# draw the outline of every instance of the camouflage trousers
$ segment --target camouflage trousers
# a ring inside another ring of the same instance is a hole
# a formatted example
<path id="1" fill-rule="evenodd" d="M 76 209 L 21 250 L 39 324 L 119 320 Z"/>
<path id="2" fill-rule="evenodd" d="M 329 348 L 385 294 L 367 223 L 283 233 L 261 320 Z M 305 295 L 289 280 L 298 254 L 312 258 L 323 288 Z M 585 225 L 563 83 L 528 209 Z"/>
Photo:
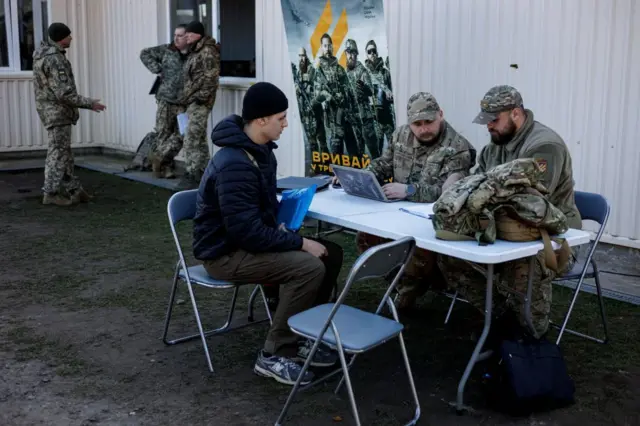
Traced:
<path id="1" fill-rule="evenodd" d="M 521 259 L 494 266 L 493 316 L 497 317 L 510 310 L 517 314 L 521 326 L 532 333 L 535 338 L 539 338 L 548 331 L 552 299 L 552 281 L 557 277 L 556 273 L 546 267 L 543 250 L 537 254 L 534 261 L 531 303 L 531 312 L 532 324 L 535 330 L 531 330 L 527 323 L 525 314 L 526 310 L 523 297 L 527 292 L 529 265 L 529 259 Z M 437 263 L 449 287 L 455 290 L 473 306 L 484 313 L 486 296 L 486 269 L 484 265 L 480 265 L 444 255 L 438 255 Z M 569 262 L 560 275 L 570 270 L 576 260 L 571 255 Z"/>
<path id="2" fill-rule="evenodd" d="M 437 254 L 423 249 L 416 248 L 413 257 L 406 267 L 404 274 L 401 278 L 396 287 L 400 295 L 406 295 L 413 299 L 417 298 L 425 294 L 430 287 L 437 287 L 439 283 L 436 282 L 438 277 L 433 272 L 438 272 L 436 266 L 437 258 Z M 362 232 L 358 232 L 356 236 L 356 242 L 358 250 L 360 254 L 372 247 L 391 241 L 391 240 Z"/>
<path id="3" fill-rule="evenodd" d="M 179 132 L 177 120 L 177 115 L 184 112 L 184 107 L 166 102 L 158 99 L 157 103 L 156 122 L 155 131 L 157 135 L 157 145 L 155 151 L 156 156 L 161 159 L 163 164 L 169 164 L 183 147 L 183 139 Z"/>
<path id="4" fill-rule="evenodd" d="M 212 108 L 203 105 L 199 105 L 192 103 L 187 107 L 188 124 L 184 138 L 184 147 L 185 165 L 186 173 L 198 180 L 201 178 L 210 158 L 210 154 L 207 142 L 207 128 L 209 116 Z"/>
<path id="5" fill-rule="evenodd" d="M 83 187 L 80 182 L 74 174 L 74 158 L 71 149 L 71 139 L 72 125 L 61 126 L 53 127 L 47 130 L 48 134 L 48 149 L 45 163 L 43 192 L 52 195 L 58 194 L 62 196 L 67 196 Z"/>

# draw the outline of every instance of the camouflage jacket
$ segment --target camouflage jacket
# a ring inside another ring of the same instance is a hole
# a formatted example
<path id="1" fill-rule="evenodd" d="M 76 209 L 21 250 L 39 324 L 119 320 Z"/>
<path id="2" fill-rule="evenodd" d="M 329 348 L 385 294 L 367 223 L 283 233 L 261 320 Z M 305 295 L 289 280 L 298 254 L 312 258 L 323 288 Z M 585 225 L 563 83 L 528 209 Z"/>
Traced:
<path id="1" fill-rule="evenodd" d="M 562 211 L 551 203 L 546 196 L 548 192 L 542 183 L 543 172 L 534 159 L 518 159 L 498 166 L 485 173 L 477 173 L 456 182 L 443 193 L 433 206 L 433 223 L 437 238 L 443 231 L 476 240 L 482 243 L 493 243 L 497 239 L 496 214 L 500 211 L 533 227 L 546 229 L 552 235 L 562 234 L 568 230 L 567 218 Z"/>
<path id="2" fill-rule="evenodd" d="M 56 44 L 43 41 L 40 46 L 33 54 L 33 75 L 36 109 L 44 127 L 48 129 L 54 127 L 66 125 L 75 125 L 79 118 L 78 108 L 91 109 L 94 100 L 78 95 L 71 64 L 66 57 L 66 51 Z"/>
<path id="3" fill-rule="evenodd" d="M 370 74 L 366 67 L 361 62 L 356 62 L 356 67 L 352 70 L 347 70 L 347 74 L 355 97 L 357 101 L 358 109 L 360 116 L 363 120 L 374 119 L 374 111 L 370 100 L 370 96 L 374 96 L 374 89 Z M 357 81 L 362 81 L 364 84 L 365 92 L 358 91 Z"/>
<path id="4" fill-rule="evenodd" d="M 314 73 L 314 92 L 316 96 L 315 101 L 322 103 L 325 102 L 333 108 L 350 109 L 354 104 L 355 100 L 350 90 L 349 81 L 346 72 L 343 67 L 339 65 L 337 58 L 320 56 L 318 65 Z"/>
<path id="5" fill-rule="evenodd" d="M 432 145 L 421 144 L 415 137 L 409 125 L 400 126 L 393 134 L 392 141 L 380 157 L 373 160 L 367 168 L 373 172 L 380 182 L 390 178 L 399 183 L 416 185 L 416 193 L 407 199 L 411 201 L 431 203 L 437 200 L 442 191 L 442 186 L 450 175 L 457 173 L 467 176 L 476 159 L 476 150 L 466 139 L 455 131 L 448 122 L 444 121 L 438 141 Z"/>
<path id="6" fill-rule="evenodd" d="M 181 99 L 184 81 L 184 73 L 183 69 L 187 55 L 182 53 L 172 44 L 165 44 L 157 46 L 143 49 L 140 54 L 140 59 L 146 68 L 154 74 L 161 74 L 162 81 L 156 93 L 156 99 L 170 103 L 175 104 Z"/>
<path id="7" fill-rule="evenodd" d="M 193 47 L 184 67 L 185 76 L 184 85 L 183 97 L 180 104 L 187 105 L 194 103 L 212 108 L 215 102 L 217 92 L 219 83 L 220 69 L 220 56 L 215 39 L 209 36 L 204 36 Z"/>
<path id="8" fill-rule="evenodd" d="M 520 158 L 533 158 L 537 160 L 541 167 L 543 173 L 542 182 L 549 192 L 549 200 L 566 215 L 572 228 L 581 229 L 582 225 L 580 214 L 575 204 L 574 183 L 572 172 L 572 160 L 566 145 L 560 136 L 549 128 L 535 121 L 533 111 L 527 110 L 527 119 L 525 123 L 512 140 L 507 145 L 498 145 L 491 143 L 484 147 L 479 157 L 477 172 L 481 173 L 489 170 L 501 164 Z"/>

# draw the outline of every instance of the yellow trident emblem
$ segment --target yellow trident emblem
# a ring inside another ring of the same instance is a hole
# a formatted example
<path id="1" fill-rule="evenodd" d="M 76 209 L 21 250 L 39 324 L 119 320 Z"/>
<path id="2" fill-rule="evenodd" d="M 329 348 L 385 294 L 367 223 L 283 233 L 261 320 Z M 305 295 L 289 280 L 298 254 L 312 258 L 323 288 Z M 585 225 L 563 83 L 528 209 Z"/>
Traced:
<path id="1" fill-rule="evenodd" d="M 320 37 L 330 29 L 333 20 L 332 11 L 330 0 L 327 0 L 323 11 L 319 19 L 315 29 L 311 36 L 310 41 L 312 57 L 315 58 L 320 48 L 321 44 Z M 348 27 L 346 9 L 343 8 L 337 23 L 331 35 L 335 53 L 339 50 L 348 32 Z M 341 66 L 346 68 L 346 55 L 343 51 L 338 61 Z"/>

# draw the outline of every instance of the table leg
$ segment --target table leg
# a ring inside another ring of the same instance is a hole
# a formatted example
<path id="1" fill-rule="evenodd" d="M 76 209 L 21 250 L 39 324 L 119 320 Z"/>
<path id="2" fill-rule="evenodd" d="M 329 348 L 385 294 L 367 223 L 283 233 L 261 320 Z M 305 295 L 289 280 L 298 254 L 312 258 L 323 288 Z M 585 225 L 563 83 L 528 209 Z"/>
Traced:
<path id="1" fill-rule="evenodd" d="M 474 366 L 481 358 L 481 351 L 488 336 L 490 330 L 492 317 L 493 286 L 494 270 L 494 265 L 491 264 L 487 266 L 487 274 L 485 308 L 485 318 L 484 327 L 482 332 L 458 386 L 456 405 L 456 410 L 458 414 L 462 414 L 464 407 L 463 400 L 465 387 Z"/>

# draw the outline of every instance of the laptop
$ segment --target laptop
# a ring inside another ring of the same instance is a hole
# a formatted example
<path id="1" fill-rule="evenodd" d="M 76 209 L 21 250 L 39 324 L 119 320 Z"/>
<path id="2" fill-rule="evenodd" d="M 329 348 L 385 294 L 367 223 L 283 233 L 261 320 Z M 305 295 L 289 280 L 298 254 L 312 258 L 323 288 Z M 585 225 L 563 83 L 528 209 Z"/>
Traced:
<path id="1" fill-rule="evenodd" d="M 371 199 L 383 202 L 391 202 L 402 201 L 399 199 L 388 199 L 384 193 L 376 177 L 371 171 L 336 165 L 332 165 L 333 171 L 345 192 L 350 195 Z"/>
<path id="2" fill-rule="evenodd" d="M 292 176 L 281 178 L 277 180 L 277 192 L 280 193 L 285 190 L 306 188 L 312 185 L 317 185 L 316 192 L 321 191 L 327 188 L 331 181 L 332 176 L 328 175 L 312 177 L 300 177 Z"/>

